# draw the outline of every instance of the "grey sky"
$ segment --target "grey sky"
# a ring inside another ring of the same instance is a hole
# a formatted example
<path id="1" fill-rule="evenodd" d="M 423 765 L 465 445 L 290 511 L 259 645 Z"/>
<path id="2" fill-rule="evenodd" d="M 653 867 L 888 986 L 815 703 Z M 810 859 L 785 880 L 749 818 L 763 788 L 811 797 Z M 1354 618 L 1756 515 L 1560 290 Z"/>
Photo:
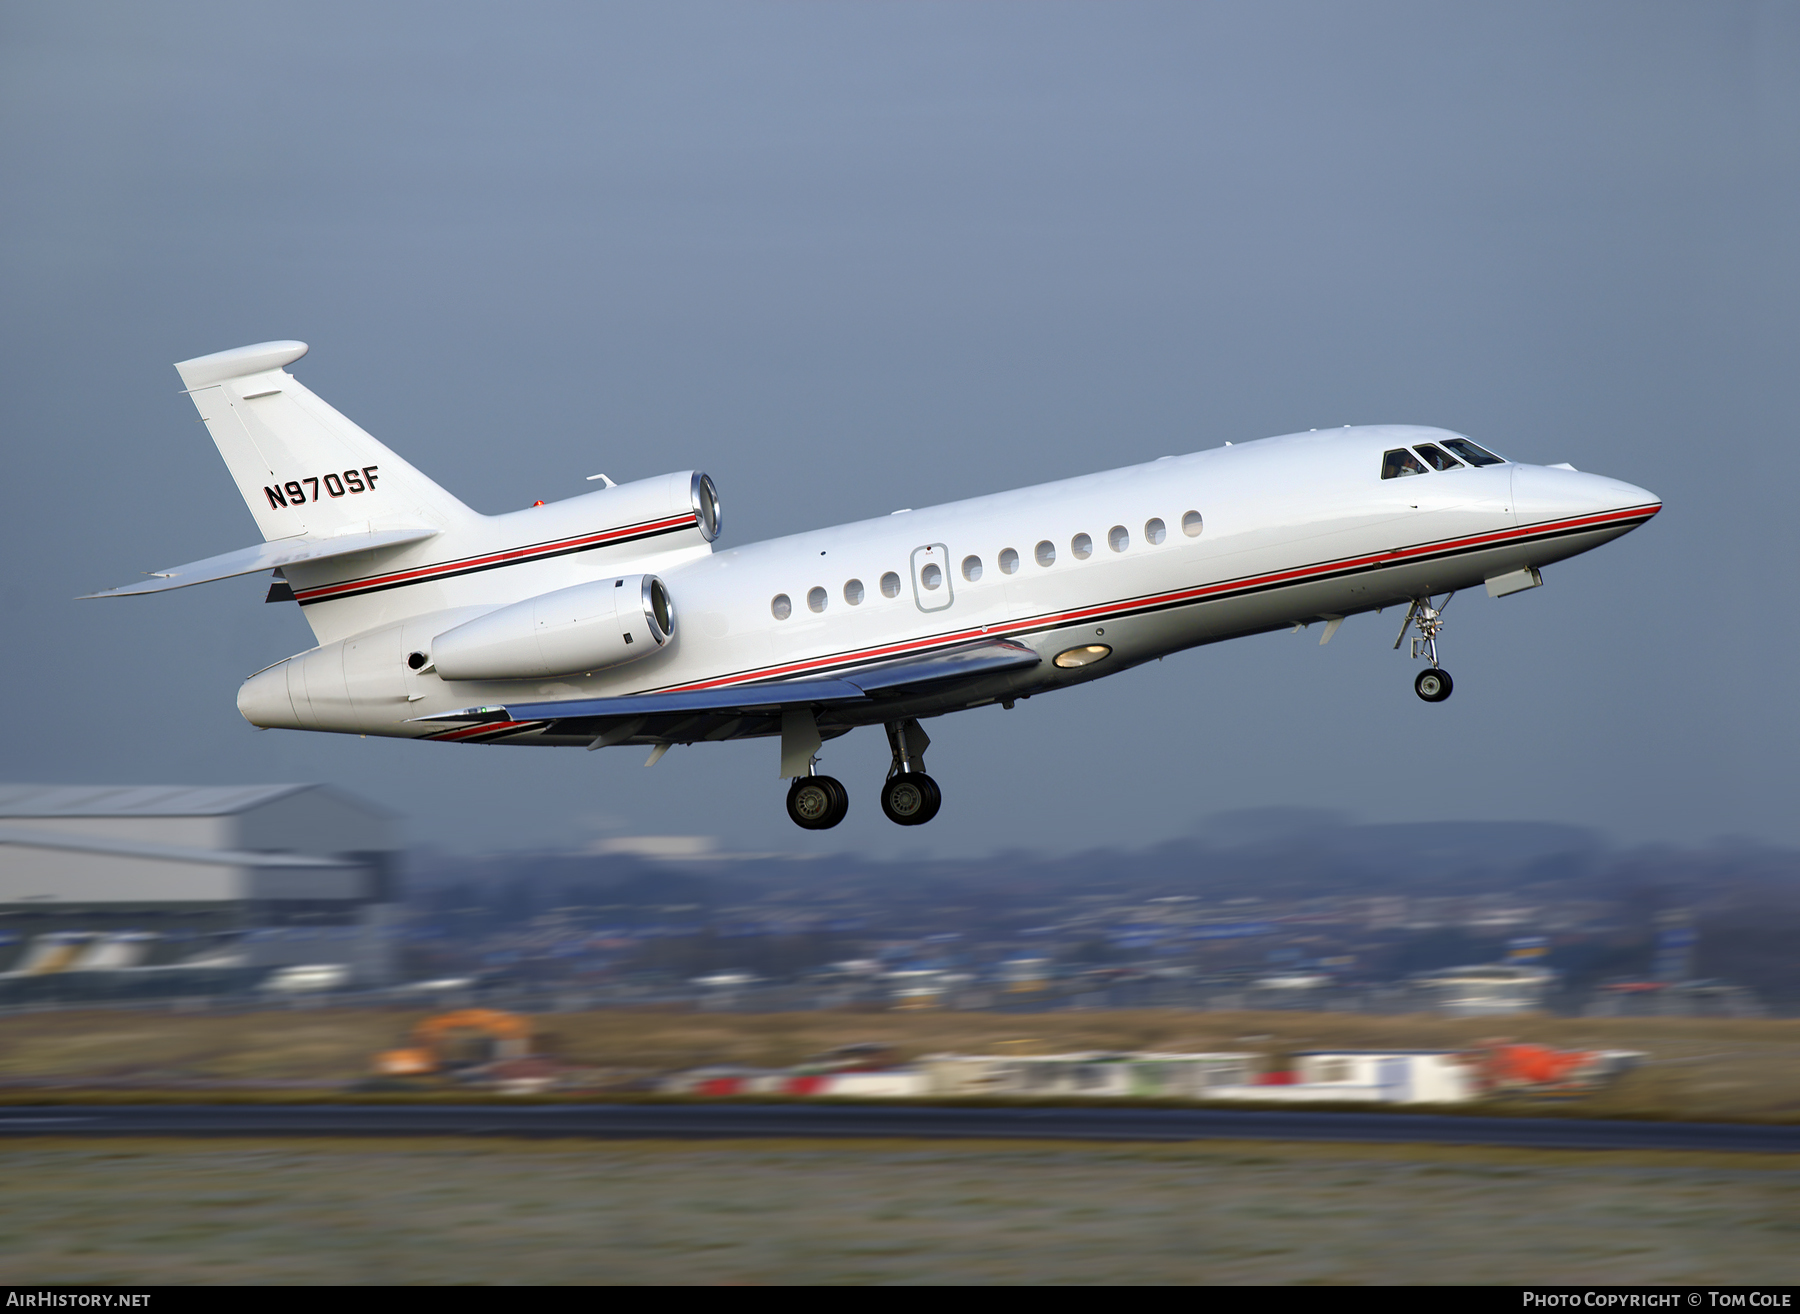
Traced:
<path id="1" fill-rule="evenodd" d="M 971 849 L 1150 842 L 1224 808 L 1303 802 L 1380 820 L 1532 817 L 1595 824 L 1625 839 L 1747 834 L 1800 842 L 1795 804 L 1796 310 L 1800 276 L 1800 10 L 1789 4 L 1211 5 L 96 6 L 58 1 L 0 9 L 0 401 L 6 778 L 65 781 L 335 781 L 408 812 L 415 837 L 457 847 L 575 843 L 601 834 L 708 831 L 735 848 Z M 313 344 L 295 371 L 321 395 L 484 512 L 581 493 L 597 469 L 621 479 L 698 466 L 720 483 L 730 544 L 1203 447 L 1347 421 L 1444 424 L 1527 461 L 1567 461 L 1659 492 L 1665 514 L 1622 542 L 1547 572 L 1547 588 L 1502 600 L 1458 599 L 1445 638 L 1457 696 L 1435 709 L 1414 699 L 1392 616 L 1353 619 L 1324 650 L 1315 630 L 1204 649 L 1082 689 L 931 723 L 945 810 L 924 832 L 892 828 L 873 804 L 887 749 L 871 730 L 830 745 L 825 766 L 851 785 L 851 819 L 819 837 L 786 821 L 770 743 L 678 749 L 648 772 L 639 749 L 589 753 L 409 744 L 248 729 L 232 701 L 242 676 L 312 642 L 296 607 L 262 606 L 260 579 L 117 602 L 71 602 L 73 595 L 254 541 L 255 532 L 169 362 L 283 336 Z"/>

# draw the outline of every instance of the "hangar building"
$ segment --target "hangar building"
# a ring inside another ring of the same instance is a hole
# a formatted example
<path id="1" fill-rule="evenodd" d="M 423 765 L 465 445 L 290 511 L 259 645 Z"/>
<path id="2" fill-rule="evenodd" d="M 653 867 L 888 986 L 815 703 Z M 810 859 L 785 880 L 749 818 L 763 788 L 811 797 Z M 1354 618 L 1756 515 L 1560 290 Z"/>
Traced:
<path id="1" fill-rule="evenodd" d="M 396 889 L 395 817 L 376 806 L 322 785 L 189 786 L 73 786 L 0 784 L 0 999 L 127 993 L 191 993 L 251 987 L 285 965 L 340 964 L 357 985 L 376 986 L 392 979 Z"/>

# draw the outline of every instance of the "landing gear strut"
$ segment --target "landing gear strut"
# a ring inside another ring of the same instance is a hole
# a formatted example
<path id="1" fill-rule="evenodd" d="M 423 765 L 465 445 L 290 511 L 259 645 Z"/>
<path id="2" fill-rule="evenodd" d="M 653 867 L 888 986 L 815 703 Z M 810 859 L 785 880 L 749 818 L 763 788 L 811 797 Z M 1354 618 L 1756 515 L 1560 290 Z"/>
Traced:
<path id="1" fill-rule="evenodd" d="M 893 756 L 892 765 L 880 793 L 881 808 L 889 820 L 901 825 L 923 825 L 936 816 L 943 799 L 939 787 L 924 771 L 923 754 L 931 742 L 915 718 L 885 724 Z"/>
<path id="2" fill-rule="evenodd" d="M 1453 682 L 1449 674 L 1438 665 L 1437 638 L 1443 627 L 1442 614 L 1456 594 L 1452 591 L 1441 606 L 1434 606 L 1429 595 L 1413 600 L 1394 646 L 1396 650 L 1406 638 L 1408 630 L 1415 627 L 1418 632 L 1411 642 L 1411 654 L 1414 659 L 1426 657 L 1430 665 L 1416 677 L 1414 684 L 1416 694 L 1425 702 L 1436 703 L 1446 700 L 1453 692 Z"/>

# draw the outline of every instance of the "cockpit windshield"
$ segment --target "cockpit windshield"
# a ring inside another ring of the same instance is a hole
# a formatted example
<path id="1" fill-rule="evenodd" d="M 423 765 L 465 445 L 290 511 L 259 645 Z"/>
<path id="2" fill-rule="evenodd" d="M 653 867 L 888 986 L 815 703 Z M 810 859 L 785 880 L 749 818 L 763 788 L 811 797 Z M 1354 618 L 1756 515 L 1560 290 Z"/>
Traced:
<path id="1" fill-rule="evenodd" d="M 1414 449 L 1434 470 L 1443 471 L 1455 468 L 1462 468 L 1463 463 L 1457 460 L 1435 444 L 1420 444 Z"/>
<path id="2" fill-rule="evenodd" d="M 1444 440 L 1442 445 L 1474 466 L 1480 467 L 1505 463 L 1505 458 L 1496 455 L 1465 438 L 1453 438 Z"/>
<path id="3" fill-rule="evenodd" d="M 1384 454 L 1381 475 L 1383 480 L 1413 475 L 1422 475 L 1428 472 L 1426 468 L 1411 451 L 1402 448 L 1388 451 Z"/>

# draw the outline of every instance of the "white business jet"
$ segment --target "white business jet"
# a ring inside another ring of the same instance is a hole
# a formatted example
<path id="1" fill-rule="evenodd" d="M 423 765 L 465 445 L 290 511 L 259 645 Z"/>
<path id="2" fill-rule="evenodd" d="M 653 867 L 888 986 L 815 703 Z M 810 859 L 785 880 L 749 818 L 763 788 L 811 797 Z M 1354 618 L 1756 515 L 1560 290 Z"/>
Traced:
<path id="1" fill-rule="evenodd" d="M 1541 567 L 1589 550 L 1650 520 L 1662 504 L 1645 489 L 1560 466 L 1517 464 L 1460 434 L 1414 426 L 1349 427 L 1270 438 L 725 550 L 714 550 L 722 519 L 712 479 L 687 471 L 598 488 L 581 496 L 492 517 L 468 509 L 285 372 L 308 348 L 288 340 L 186 360 L 176 367 L 264 536 L 261 545 L 156 573 L 149 580 L 89 597 L 132 596 L 270 570 L 269 600 L 298 602 L 319 644 L 251 675 L 238 692 L 238 709 L 252 725 L 486 744 L 649 747 L 652 765 L 672 744 L 777 737 L 790 817 L 808 830 L 837 826 L 849 807 L 845 787 L 815 770 L 821 743 L 863 725 L 884 725 L 893 755 L 880 807 L 898 825 L 924 824 L 938 812 L 942 794 L 924 769 L 923 719 L 1081 684 L 1196 645 L 1323 621 L 1322 644 L 1352 614 L 1404 606 L 1419 697 L 1435 704 L 1452 693 L 1438 650 L 1447 595 L 1482 585 L 1495 598 L 1541 585 Z"/>

